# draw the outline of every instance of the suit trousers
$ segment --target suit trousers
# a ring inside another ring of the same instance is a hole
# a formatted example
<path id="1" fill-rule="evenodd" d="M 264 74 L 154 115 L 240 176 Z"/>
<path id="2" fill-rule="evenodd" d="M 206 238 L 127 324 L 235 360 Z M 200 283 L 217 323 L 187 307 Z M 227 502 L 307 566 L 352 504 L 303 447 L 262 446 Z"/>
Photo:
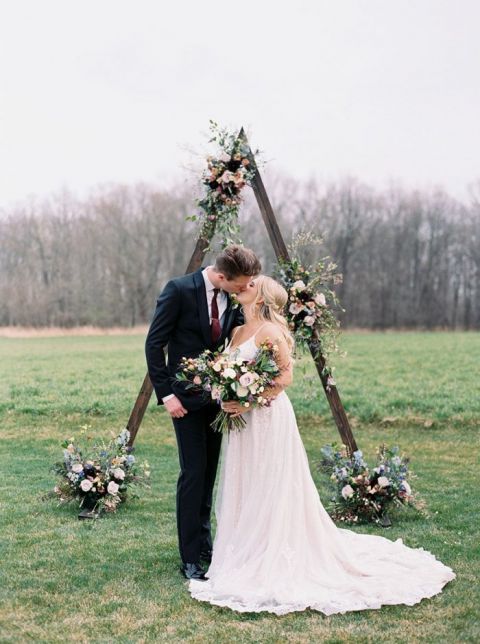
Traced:
<path id="1" fill-rule="evenodd" d="M 180 474 L 178 479 L 176 501 L 178 538 L 181 559 L 185 563 L 195 563 L 199 561 L 201 551 L 212 549 L 211 521 L 212 497 L 220 451 L 222 434 L 213 430 L 211 424 L 220 409 L 217 404 L 209 403 L 195 411 L 189 411 L 184 417 L 172 419 L 175 429 L 178 447 L 180 466 Z"/>

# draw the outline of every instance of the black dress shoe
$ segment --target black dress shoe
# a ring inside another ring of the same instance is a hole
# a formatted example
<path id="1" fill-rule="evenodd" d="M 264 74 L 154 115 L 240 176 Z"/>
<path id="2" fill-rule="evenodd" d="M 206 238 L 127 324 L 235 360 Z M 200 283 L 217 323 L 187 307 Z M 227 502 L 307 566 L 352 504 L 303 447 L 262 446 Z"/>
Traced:
<path id="1" fill-rule="evenodd" d="M 206 580 L 205 572 L 199 563 L 184 563 L 181 567 L 181 571 L 185 578 L 190 579 L 200 580 L 202 581 Z"/>
<path id="2" fill-rule="evenodd" d="M 206 563 L 210 564 L 212 559 L 212 550 L 210 549 L 203 550 L 200 554 L 200 560 Z"/>

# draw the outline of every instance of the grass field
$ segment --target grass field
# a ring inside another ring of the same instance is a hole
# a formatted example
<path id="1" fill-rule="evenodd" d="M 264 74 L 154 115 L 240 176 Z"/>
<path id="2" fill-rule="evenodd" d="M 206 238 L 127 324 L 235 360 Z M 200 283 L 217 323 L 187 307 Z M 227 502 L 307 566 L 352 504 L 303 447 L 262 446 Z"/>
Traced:
<path id="1" fill-rule="evenodd" d="M 478 457 L 480 416 L 480 333 L 346 333 L 341 340 L 348 357 L 337 361 L 336 379 L 358 443 L 369 459 L 381 441 L 398 445 L 411 456 L 416 488 L 426 502 L 427 511 L 395 515 L 393 528 L 358 527 L 354 530 L 403 538 L 407 545 L 427 548 L 458 574 L 439 596 L 411 607 L 400 606 L 327 617 L 312 611 L 277 617 L 266 614 L 242 615 L 191 600 L 178 569 L 174 498 L 178 464 L 173 429 L 164 411 L 151 402 L 136 442 L 137 458 L 147 457 L 152 467 L 152 488 L 142 493 L 141 499 L 96 522 L 78 522 L 75 507 L 57 507 L 55 500 L 42 501 L 42 495 L 54 486 L 50 465 L 61 456 L 60 441 L 78 433 L 81 425 L 89 424 L 93 434 L 122 430 L 145 372 L 142 336 L 23 338 L 0 338 L 0 399 L 1 527 L 0 642 L 133 642 L 156 641 L 216 642 L 480 642 L 479 533 Z M 338 438 L 310 361 L 297 364 L 295 385 L 289 390 L 321 497 L 328 498 L 328 485 L 316 470 L 321 445 Z"/>

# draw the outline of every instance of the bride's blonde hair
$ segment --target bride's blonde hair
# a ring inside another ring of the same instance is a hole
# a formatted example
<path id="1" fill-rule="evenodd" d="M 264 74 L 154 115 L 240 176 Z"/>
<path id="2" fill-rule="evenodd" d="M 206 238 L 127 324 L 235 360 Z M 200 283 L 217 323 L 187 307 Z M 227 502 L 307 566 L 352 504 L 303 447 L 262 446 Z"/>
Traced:
<path id="1" fill-rule="evenodd" d="M 293 353 L 294 345 L 294 341 L 284 314 L 285 307 L 288 301 L 288 294 L 284 287 L 272 278 L 265 275 L 260 275 L 254 279 L 258 288 L 256 299 L 252 302 L 251 306 L 256 308 L 259 319 L 274 323 L 280 330 L 287 343 L 290 353 Z"/>

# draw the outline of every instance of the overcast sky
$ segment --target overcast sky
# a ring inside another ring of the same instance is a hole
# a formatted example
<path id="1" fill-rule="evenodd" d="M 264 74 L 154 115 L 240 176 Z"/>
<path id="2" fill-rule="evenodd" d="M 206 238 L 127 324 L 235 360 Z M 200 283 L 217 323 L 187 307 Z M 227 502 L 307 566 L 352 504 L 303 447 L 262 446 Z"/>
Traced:
<path id="1" fill-rule="evenodd" d="M 34 194 L 41 196 L 66 186 L 79 193 L 100 182 L 162 181 L 186 175 L 185 165 L 191 162 L 190 150 L 203 151 L 209 117 L 233 128 L 246 125 L 253 146 L 263 148 L 270 167 L 300 178 L 334 179 L 350 174 L 381 188 L 392 178 L 409 187 L 429 188 L 441 184 L 456 197 L 466 198 L 468 184 L 480 178 L 480 3 L 476 0 L 249 0 L 210 3 L 199 0 L 81 0 L 0 0 L 0 207 Z"/>

